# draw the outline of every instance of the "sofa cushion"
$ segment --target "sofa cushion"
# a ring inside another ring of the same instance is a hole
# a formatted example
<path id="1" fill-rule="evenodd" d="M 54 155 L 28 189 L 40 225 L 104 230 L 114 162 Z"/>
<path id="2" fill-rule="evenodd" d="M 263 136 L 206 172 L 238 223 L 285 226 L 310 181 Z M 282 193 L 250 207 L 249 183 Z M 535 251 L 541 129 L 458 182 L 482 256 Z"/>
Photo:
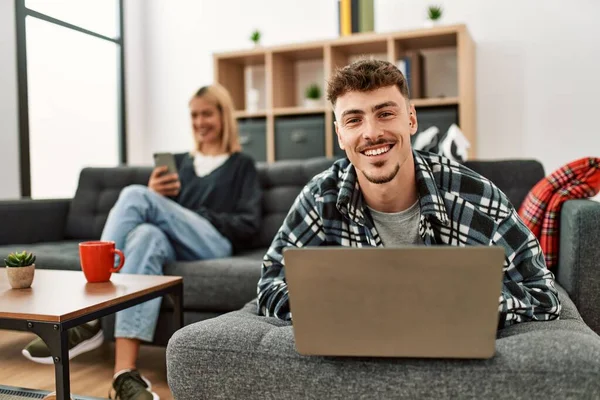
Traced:
<path id="1" fill-rule="evenodd" d="M 159 315 L 153 339 L 151 343 L 155 345 L 166 347 L 170 338 L 179 328 L 175 323 L 173 312 L 169 301 L 162 301 L 161 305 L 163 306 Z M 200 321 L 216 317 L 224 313 L 200 311 L 188 311 L 183 312 L 184 326 Z M 101 319 L 102 328 L 105 340 L 114 340 L 115 314 L 109 314 Z M 169 304 L 165 308 L 165 302 Z"/>
<path id="2" fill-rule="evenodd" d="M 258 163 L 257 167 L 263 191 L 263 223 L 260 231 L 251 247 L 258 248 L 269 247 L 295 199 L 303 188 L 314 176 L 330 167 L 334 159 L 322 157 L 312 159 L 296 160 L 283 160 L 272 164 Z"/>
<path id="3" fill-rule="evenodd" d="M 132 184 L 147 184 L 152 168 L 146 167 L 127 167 L 95 168 L 85 168 L 81 171 L 77 189 L 68 214 L 65 234 L 66 238 L 81 239 L 99 239 L 110 210 L 116 202 L 120 192 L 125 187 Z"/>
<path id="4" fill-rule="evenodd" d="M 515 208 L 518 209 L 529 192 L 534 185 L 545 176 L 543 167 L 541 163 L 535 160 L 492 160 L 488 161 L 468 161 L 464 164 L 471 169 L 489 179 L 505 193 Z"/>
<path id="5" fill-rule="evenodd" d="M 184 309 L 219 311 L 223 312 L 237 310 L 241 308 L 249 301 L 256 296 L 258 279 L 260 278 L 261 260 L 267 249 L 264 249 L 249 253 L 245 256 L 239 256 L 217 259 L 187 262 L 180 261 L 166 265 L 163 272 L 167 275 L 182 276 L 184 287 Z"/>
<path id="6" fill-rule="evenodd" d="M 257 260 L 261 262 L 266 253 L 268 249 L 267 247 L 263 248 L 259 248 L 242 252 L 235 256 L 237 256 L 247 258 L 251 258 Z"/>
<path id="7" fill-rule="evenodd" d="M 586 398 L 600 392 L 600 338 L 585 325 L 564 290 L 559 288 L 564 311 L 559 321 L 522 323 L 499 331 L 496 343 L 496 355 L 488 360 L 412 359 L 358 358 L 302 356 L 295 351 L 292 325 L 276 319 L 257 316 L 254 302 L 249 303 L 244 309 L 191 325 L 180 330 L 170 339 L 167 351 L 168 378 L 174 398 L 218 399 L 233 398 L 255 399 L 274 398 L 286 399 L 431 398 L 492 398 L 496 399 L 535 398 Z"/>
<path id="8" fill-rule="evenodd" d="M 3 258 L 11 252 L 25 250 L 29 252 L 33 252 L 36 256 L 35 268 L 44 269 L 67 270 L 81 270 L 79 260 L 79 248 L 78 243 L 81 241 L 62 241 L 58 242 L 50 242 L 30 244 L 21 244 L 0 246 L 0 254 Z"/>

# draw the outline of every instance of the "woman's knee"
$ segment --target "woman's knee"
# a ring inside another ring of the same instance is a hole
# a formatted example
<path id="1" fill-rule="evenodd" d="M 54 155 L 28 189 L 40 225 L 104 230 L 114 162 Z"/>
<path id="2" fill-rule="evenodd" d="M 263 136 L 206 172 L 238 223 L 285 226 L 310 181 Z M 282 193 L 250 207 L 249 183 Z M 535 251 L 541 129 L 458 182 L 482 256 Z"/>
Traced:
<path id="1" fill-rule="evenodd" d="M 134 228 L 127 236 L 125 242 L 124 251 L 126 259 L 122 272 L 126 273 L 141 274 L 158 275 L 162 274 L 162 263 L 174 260 L 175 256 L 174 251 L 165 233 L 155 225 L 144 223 Z"/>
<path id="2" fill-rule="evenodd" d="M 161 242 L 168 243 L 168 239 L 165 233 L 161 229 L 156 226 L 148 223 L 144 223 L 139 225 L 130 232 L 127 236 L 126 240 L 127 244 L 141 245 L 150 246 L 150 245 L 154 246 L 161 243 Z"/>
<path id="3" fill-rule="evenodd" d="M 170 242 L 166 234 L 159 228 L 152 224 L 144 223 L 139 225 L 131 231 L 128 234 L 125 241 L 125 254 L 144 254 L 148 252 L 168 260 L 174 257 L 174 251 Z"/>

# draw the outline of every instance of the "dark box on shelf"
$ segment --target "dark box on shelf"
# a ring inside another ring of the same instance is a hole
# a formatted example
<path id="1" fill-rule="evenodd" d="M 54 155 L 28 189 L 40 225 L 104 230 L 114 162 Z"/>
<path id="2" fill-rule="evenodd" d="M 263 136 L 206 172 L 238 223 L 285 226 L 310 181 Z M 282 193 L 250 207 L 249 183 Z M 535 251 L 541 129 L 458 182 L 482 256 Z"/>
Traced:
<path id="1" fill-rule="evenodd" d="M 277 117 L 275 121 L 275 155 L 277 160 L 292 159 L 300 159 L 325 156 L 325 119 L 323 115 L 301 115 L 303 116 L 283 117 Z"/>
<path id="2" fill-rule="evenodd" d="M 238 120 L 240 142 L 243 152 L 249 154 L 255 161 L 260 162 L 266 161 L 266 118 L 249 118 L 249 119 Z"/>

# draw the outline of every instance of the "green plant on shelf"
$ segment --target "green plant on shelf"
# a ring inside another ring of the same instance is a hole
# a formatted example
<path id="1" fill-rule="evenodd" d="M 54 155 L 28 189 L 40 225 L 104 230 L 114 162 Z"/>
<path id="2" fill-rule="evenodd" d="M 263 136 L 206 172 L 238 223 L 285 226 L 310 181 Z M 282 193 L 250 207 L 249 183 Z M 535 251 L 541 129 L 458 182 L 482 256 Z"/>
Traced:
<path id="1" fill-rule="evenodd" d="M 441 6 L 431 6 L 429 7 L 428 8 L 428 16 L 430 20 L 435 21 L 439 20 L 443 14 L 443 10 Z"/>
<path id="2" fill-rule="evenodd" d="M 306 88 L 305 95 L 306 98 L 309 99 L 317 100 L 321 98 L 321 88 L 316 84 L 312 84 Z"/>
<path id="3" fill-rule="evenodd" d="M 10 268 L 21 267 L 25 267 L 35 264 L 36 256 L 32 253 L 28 253 L 24 251 L 20 253 L 18 252 L 10 253 L 6 259 L 4 259 L 6 267 L 12 267 Z"/>
<path id="4" fill-rule="evenodd" d="M 254 30 L 251 35 L 250 38 L 251 41 L 254 42 L 255 45 L 258 45 L 260 41 L 261 37 L 261 34 L 259 30 Z"/>

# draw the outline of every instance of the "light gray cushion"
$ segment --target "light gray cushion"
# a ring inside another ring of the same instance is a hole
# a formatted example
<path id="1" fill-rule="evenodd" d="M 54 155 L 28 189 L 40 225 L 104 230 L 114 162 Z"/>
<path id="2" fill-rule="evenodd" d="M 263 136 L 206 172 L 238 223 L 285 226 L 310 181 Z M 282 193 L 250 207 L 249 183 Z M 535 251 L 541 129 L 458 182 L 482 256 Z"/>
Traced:
<path id="1" fill-rule="evenodd" d="M 295 351 L 292 327 L 287 323 L 272 318 L 260 317 L 255 314 L 255 303 L 250 303 L 242 310 L 190 325 L 177 332 L 170 340 L 167 350 L 168 381 L 175 398 L 216 399 L 373 399 L 424 398 L 447 399 L 461 398 L 528 399 L 563 398 L 592 398 L 600 392 L 600 338 L 583 323 L 570 299 L 561 287 L 560 295 L 564 308 L 562 319 L 558 321 L 525 323 L 504 329 L 498 334 L 496 356 L 489 360 L 447 360 L 314 357 L 301 356 Z"/>
<path id="2" fill-rule="evenodd" d="M 159 315 L 152 344 L 166 347 L 169 339 L 175 333 L 179 327 L 176 327 L 174 323 L 174 315 L 169 301 L 163 300 L 161 304 L 164 308 L 166 306 L 170 309 L 163 309 Z M 183 313 L 184 326 L 207 319 L 217 317 L 223 313 L 187 311 Z M 105 340 L 114 340 L 115 313 L 102 318 L 102 326 Z"/>

